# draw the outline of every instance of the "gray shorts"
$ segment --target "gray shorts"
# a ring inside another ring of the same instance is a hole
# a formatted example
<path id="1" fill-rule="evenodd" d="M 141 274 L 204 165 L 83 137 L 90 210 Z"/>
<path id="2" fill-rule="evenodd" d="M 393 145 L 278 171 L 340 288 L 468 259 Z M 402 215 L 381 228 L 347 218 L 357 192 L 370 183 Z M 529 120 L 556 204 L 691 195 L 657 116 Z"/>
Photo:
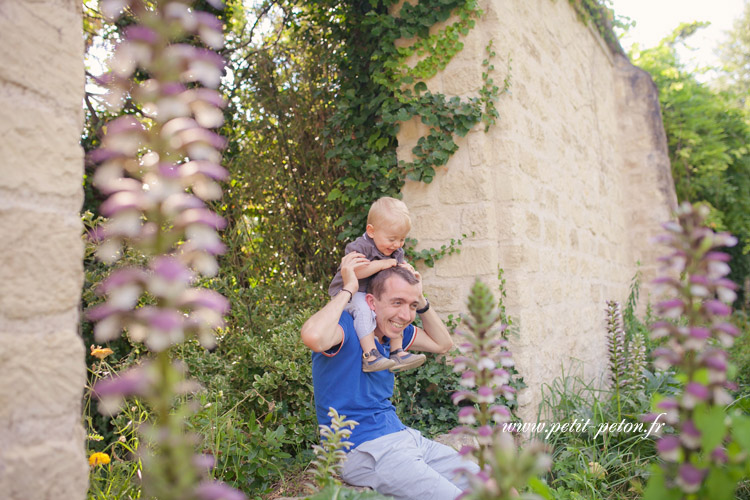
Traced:
<path id="1" fill-rule="evenodd" d="M 425 438 L 416 430 L 409 428 L 402 431 L 386 435 L 361 444 L 348 454 L 341 473 L 342 478 L 351 485 L 369 487 L 382 494 L 392 496 L 397 500 L 455 500 L 469 485 L 466 475 L 457 473 L 462 469 L 474 474 L 480 470 L 476 464 L 464 459 L 452 448 Z"/>

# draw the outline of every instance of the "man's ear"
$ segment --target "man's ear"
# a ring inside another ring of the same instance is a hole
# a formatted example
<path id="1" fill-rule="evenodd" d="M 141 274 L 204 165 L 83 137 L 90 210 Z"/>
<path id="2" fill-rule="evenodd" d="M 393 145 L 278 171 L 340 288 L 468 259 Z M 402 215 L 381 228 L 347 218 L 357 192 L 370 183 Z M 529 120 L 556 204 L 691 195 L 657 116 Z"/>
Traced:
<path id="1" fill-rule="evenodd" d="M 374 233 L 374 226 L 371 224 L 367 224 L 366 227 L 366 232 L 368 236 L 372 238 Z"/>
<path id="2" fill-rule="evenodd" d="M 365 298 L 367 303 L 371 310 L 375 311 L 374 300 L 375 302 L 375 297 L 371 293 L 367 293 Z"/>

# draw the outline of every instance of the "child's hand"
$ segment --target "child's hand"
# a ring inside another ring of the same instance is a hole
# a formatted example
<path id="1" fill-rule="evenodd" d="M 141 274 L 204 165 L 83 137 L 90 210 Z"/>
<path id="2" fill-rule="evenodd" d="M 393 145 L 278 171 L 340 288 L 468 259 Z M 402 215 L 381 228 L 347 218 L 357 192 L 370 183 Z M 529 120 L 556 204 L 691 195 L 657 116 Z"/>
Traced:
<path id="1" fill-rule="evenodd" d="M 388 259 L 388 261 L 387 261 L 389 265 L 386 267 L 395 267 L 399 265 L 399 264 L 397 260 L 392 258 L 393 259 Z"/>

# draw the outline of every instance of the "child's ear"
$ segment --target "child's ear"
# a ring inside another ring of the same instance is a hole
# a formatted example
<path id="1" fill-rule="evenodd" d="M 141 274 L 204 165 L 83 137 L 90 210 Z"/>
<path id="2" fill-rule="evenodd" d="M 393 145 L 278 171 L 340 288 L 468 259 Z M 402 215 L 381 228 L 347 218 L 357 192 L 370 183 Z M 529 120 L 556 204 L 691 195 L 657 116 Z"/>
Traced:
<path id="1" fill-rule="evenodd" d="M 367 224 L 366 227 L 366 232 L 368 236 L 372 237 L 374 233 L 374 226 L 371 224 Z"/>

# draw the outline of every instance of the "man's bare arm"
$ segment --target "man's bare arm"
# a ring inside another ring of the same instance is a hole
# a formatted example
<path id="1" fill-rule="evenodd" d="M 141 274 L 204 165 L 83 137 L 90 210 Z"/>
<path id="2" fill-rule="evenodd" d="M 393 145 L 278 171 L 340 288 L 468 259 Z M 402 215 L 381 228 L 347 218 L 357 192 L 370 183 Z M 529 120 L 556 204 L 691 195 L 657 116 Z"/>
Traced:
<path id="1" fill-rule="evenodd" d="M 354 268 L 368 262 L 364 256 L 356 252 L 348 253 L 342 260 L 341 271 L 343 282 L 343 290 L 335 296 L 320 310 L 311 316 L 303 325 L 301 331 L 301 339 L 306 346 L 315 352 L 323 352 L 343 341 L 342 332 L 338 325 L 340 317 L 351 297 L 358 289 L 358 282 Z"/>

